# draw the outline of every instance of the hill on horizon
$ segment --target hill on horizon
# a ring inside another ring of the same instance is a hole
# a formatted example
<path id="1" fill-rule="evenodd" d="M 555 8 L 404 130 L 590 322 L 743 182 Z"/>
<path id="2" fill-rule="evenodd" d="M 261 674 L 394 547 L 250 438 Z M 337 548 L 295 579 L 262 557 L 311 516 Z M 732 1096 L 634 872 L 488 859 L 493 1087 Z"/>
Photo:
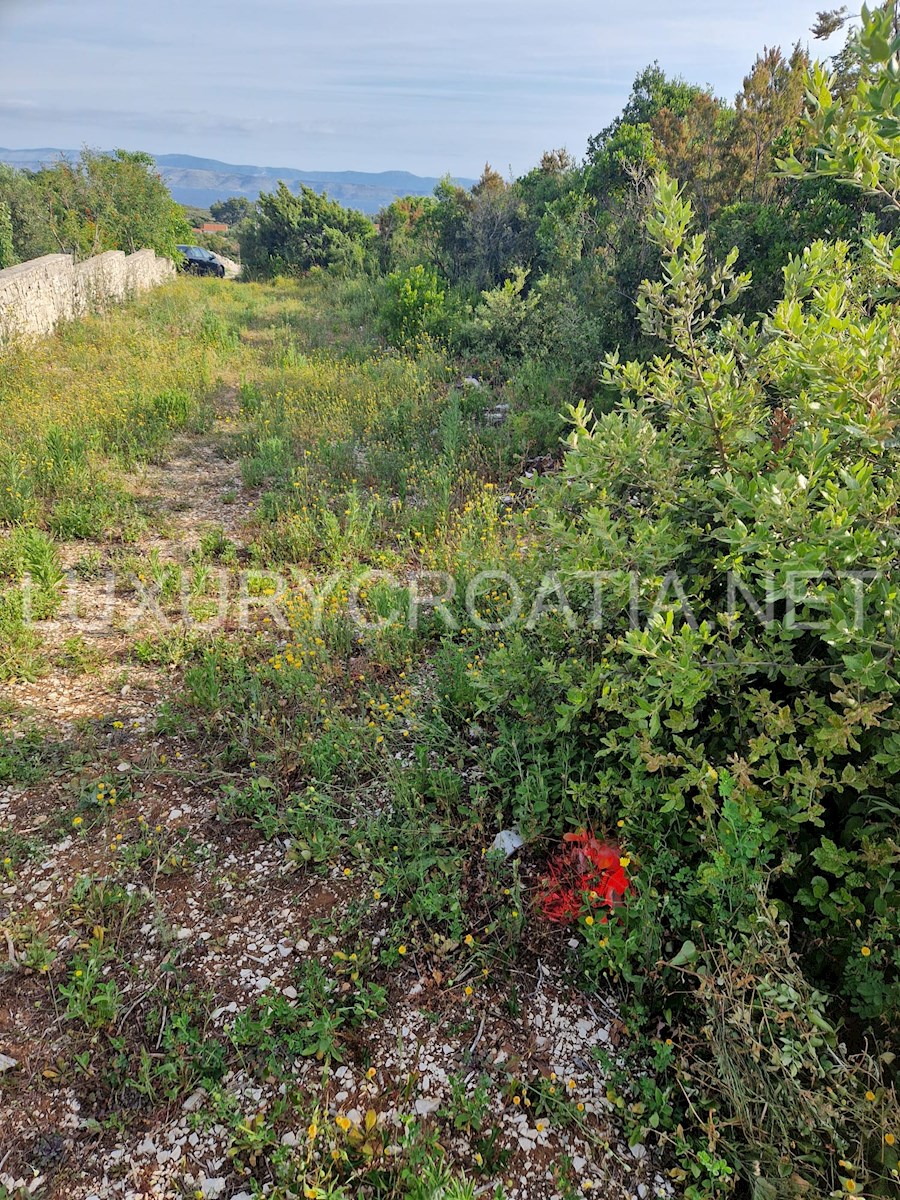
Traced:
<path id="1" fill-rule="evenodd" d="M 215 201 L 238 195 L 255 200 L 261 192 L 273 191 L 281 179 L 294 189 L 300 182 L 321 193 L 327 191 L 331 198 L 371 215 L 397 198 L 406 195 L 430 195 L 439 181 L 439 177 L 423 177 L 401 170 L 377 172 L 303 170 L 298 168 L 232 164 L 213 159 L 181 154 L 164 154 L 153 156 L 161 175 L 174 197 L 180 203 L 205 208 Z M 0 162 L 21 168 L 35 170 L 62 157 L 77 157 L 77 151 L 45 147 L 28 149 L 0 149 Z M 476 181 L 457 177 L 453 182 L 468 188 Z"/>

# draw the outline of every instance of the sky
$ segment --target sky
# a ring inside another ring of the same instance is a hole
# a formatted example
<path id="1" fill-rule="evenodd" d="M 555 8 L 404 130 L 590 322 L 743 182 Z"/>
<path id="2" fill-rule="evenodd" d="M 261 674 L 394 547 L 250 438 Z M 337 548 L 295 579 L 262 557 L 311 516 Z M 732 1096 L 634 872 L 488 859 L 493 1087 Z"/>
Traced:
<path id="1" fill-rule="evenodd" d="M 176 0 L 0 0 L 0 147 L 115 147 L 216 158 L 232 163 L 320 170 L 407 170 L 424 175 L 477 176 L 487 160 L 503 174 L 522 174 L 538 161 L 543 150 L 564 146 L 580 158 L 590 137 L 620 111 L 636 73 L 656 58 L 665 69 L 732 99 L 757 52 L 765 46 L 810 43 L 809 28 L 825 0 L 485 0 L 215 0 L 209 5 Z"/>

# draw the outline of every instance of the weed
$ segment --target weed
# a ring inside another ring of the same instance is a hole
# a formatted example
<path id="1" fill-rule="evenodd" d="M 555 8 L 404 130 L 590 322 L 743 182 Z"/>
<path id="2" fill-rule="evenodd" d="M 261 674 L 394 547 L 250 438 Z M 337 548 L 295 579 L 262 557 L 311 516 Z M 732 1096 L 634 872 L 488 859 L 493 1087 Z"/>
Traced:
<path id="1" fill-rule="evenodd" d="M 92 673 L 98 670 L 103 661 L 103 655 L 101 651 L 96 645 L 91 643 L 81 634 L 77 634 L 64 639 L 61 649 L 54 658 L 56 665 L 72 674 L 77 675 Z"/>

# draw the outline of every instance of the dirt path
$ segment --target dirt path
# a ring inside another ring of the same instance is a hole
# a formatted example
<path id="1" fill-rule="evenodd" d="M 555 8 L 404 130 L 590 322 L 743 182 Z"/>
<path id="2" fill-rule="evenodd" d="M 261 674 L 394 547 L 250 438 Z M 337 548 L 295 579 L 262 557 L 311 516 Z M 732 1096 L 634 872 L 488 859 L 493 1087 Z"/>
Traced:
<path id="1" fill-rule="evenodd" d="M 152 575 L 170 564 L 187 570 L 203 536 L 217 529 L 238 548 L 244 545 L 244 528 L 252 512 L 254 497 L 242 484 L 240 467 L 234 451 L 234 392 L 224 392 L 218 401 L 216 419 L 208 434 L 176 436 L 164 461 L 139 467 L 128 483 L 135 497 L 152 511 L 147 530 L 133 546 L 78 542 L 60 545 L 61 562 L 67 573 L 62 606 L 55 619 L 36 624 L 51 668 L 37 680 L 13 682 L 2 687 L 3 698 L 27 720 L 36 720 L 70 735 L 76 722 L 88 719 L 149 719 L 171 690 L 171 673 L 145 667 L 130 654 L 137 633 L 159 627 L 158 587 Z M 76 674 L 67 664 L 74 652 L 67 648 L 73 638 L 84 643 L 73 654 L 84 659 L 85 672 Z"/>

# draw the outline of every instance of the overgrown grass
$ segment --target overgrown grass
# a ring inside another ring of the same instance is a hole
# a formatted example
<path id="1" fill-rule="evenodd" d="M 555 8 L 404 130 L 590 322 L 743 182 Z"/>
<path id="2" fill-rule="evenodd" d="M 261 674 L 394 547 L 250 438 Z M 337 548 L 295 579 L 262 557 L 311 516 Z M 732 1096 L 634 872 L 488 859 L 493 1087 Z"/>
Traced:
<path id="1" fill-rule="evenodd" d="M 130 964 L 124 941 L 89 940 L 65 966 L 63 1019 L 88 1035 L 117 1099 L 137 1090 L 148 1105 L 175 1102 L 201 1083 L 219 1096 L 213 1116 L 230 1130 L 236 1167 L 298 1195 L 313 1176 L 331 1197 L 471 1195 L 445 1162 L 434 1130 L 410 1119 L 394 1148 L 377 1124 L 330 1128 L 306 1157 L 284 1153 L 280 1140 L 289 1106 L 318 1128 L 317 1098 L 291 1092 L 289 1062 L 310 1056 L 328 1066 L 354 1054 L 357 1036 L 383 1011 L 391 982 L 407 961 L 455 995 L 517 1015 L 517 975 L 553 952 L 585 987 L 613 991 L 625 1006 L 631 1037 L 615 1050 L 594 1048 L 610 1081 L 608 1099 L 633 1143 L 660 1140 L 675 1180 L 693 1200 L 719 1200 L 762 1169 L 786 1182 L 758 1196 L 790 1195 L 793 1175 L 889 1184 L 897 1100 L 884 1066 L 869 1054 L 845 1052 L 827 995 L 809 982 L 787 931 L 785 894 L 766 895 L 770 870 L 744 871 L 750 836 L 731 833 L 732 763 L 690 763 L 690 813 L 654 810 L 654 797 L 684 764 L 674 748 L 657 764 L 644 722 L 656 675 L 626 693 L 636 715 L 625 746 L 607 726 L 610 642 L 572 622 L 550 587 L 536 625 L 530 607 L 566 547 L 571 577 L 606 551 L 646 566 L 658 590 L 668 525 L 651 537 L 644 502 L 672 466 L 647 429 L 635 443 L 629 415 L 609 421 L 610 446 L 590 443 L 598 463 L 586 477 L 584 444 L 555 481 L 523 481 L 532 429 L 551 427 L 541 381 L 520 381 L 521 410 L 495 423 L 487 390 L 462 383 L 460 366 L 426 341 L 408 353 L 386 349 L 372 332 L 372 285 L 315 276 L 301 282 L 224 288 L 192 279 L 56 339 L 57 365 L 42 345 L 22 372 L 21 412 L 7 425 L 22 476 L 0 561 L 7 640 L 0 675 L 36 675 L 41 652 L 20 606 L 25 575 L 43 615 L 52 615 L 61 584 L 55 538 L 123 537 L 128 464 L 159 454 L 175 431 L 204 429 L 219 381 L 236 386 L 240 407 L 232 435 L 246 485 L 258 494 L 246 553 L 213 528 L 186 564 L 128 550 L 118 561 L 151 580 L 163 604 L 175 604 L 188 570 L 202 570 L 250 560 L 249 593 L 266 602 L 251 629 L 142 634 L 130 648 L 134 662 L 171 671 L 176 681 L 156 731 L 209 764 L 202 784 L 216 791 L 216 823 L 283 848 L 288 870 L 360 881 L 363 893 L 322 921 L 334 961 L 298 972 L 296 1006 L 268 994 L 211 1038 L 206 1001 L 185 985 L 173 1015 L 159 987 L 151 991 L 126 1048 L 117 1043 Z M 594 921 L 588 896 L 570 955 L 568 930 L 549 931 L 534 900 L 541 871 L 562 833 L 582 826 L 621 843 L 635 893 L 615 920 Z M 480 1183 L 503 1175 L 489 1108 L 518 1102 L 590 1135 L 590 1123 L 541 1076 L 517 1078 L 510 1067 L 458 1086 L 444 1129 L 476 1131 L 479 1161 L 465 1167 Z M 198 850 L 140 822 L 117 847 L 117 884 L 188 870 Z M 248 1117 L 218 1087 L 230 1069 L 284 1082 L 284 1104 Z M 104 835 L 114 783 L 107 780 L 79 794 L 72 827 Z M 456 584 L 441 606 L 416 607 L 415 570 L 446 572 Z M 488 578 L 472 611 L 463 596 L 481 569 L 514 574 L 525 600 L 516 619 L 505 620 L 516 599 L 504 580 Z M 31 741 L 4 750 L 7 778 L 36 778 L 42 767 Z M 120 932 L 133 915 L 122 895 L 85 886 L 89 904 L 108 903 Z M 514 825 L 527 844 L 518 858 L 488 852 L 495 832 Z M 686 746 L 680 676 L 665 727 Z M 84 646 L 73 641 L 60 656 L 69 669 L 91 670 Z M 32 442 L 27 408 L 53 419 L 41 443 Z M 871 866 L 890 876 L 890 852 L 870 844 Z M 27 945 L 37 971 L 51 952 L 37 939 Z M 616 772 L 631 754 L 639 764 L 624 782 Z M 86 580 L 97 567 L 88 550 L 80 560 Z M 679 669 L 693 670 L 694 657 L 682 646 Z M 723 910 L 742 917 L 726 937 Z M 16 841 L 9 859 L 32 851 Z"/>

